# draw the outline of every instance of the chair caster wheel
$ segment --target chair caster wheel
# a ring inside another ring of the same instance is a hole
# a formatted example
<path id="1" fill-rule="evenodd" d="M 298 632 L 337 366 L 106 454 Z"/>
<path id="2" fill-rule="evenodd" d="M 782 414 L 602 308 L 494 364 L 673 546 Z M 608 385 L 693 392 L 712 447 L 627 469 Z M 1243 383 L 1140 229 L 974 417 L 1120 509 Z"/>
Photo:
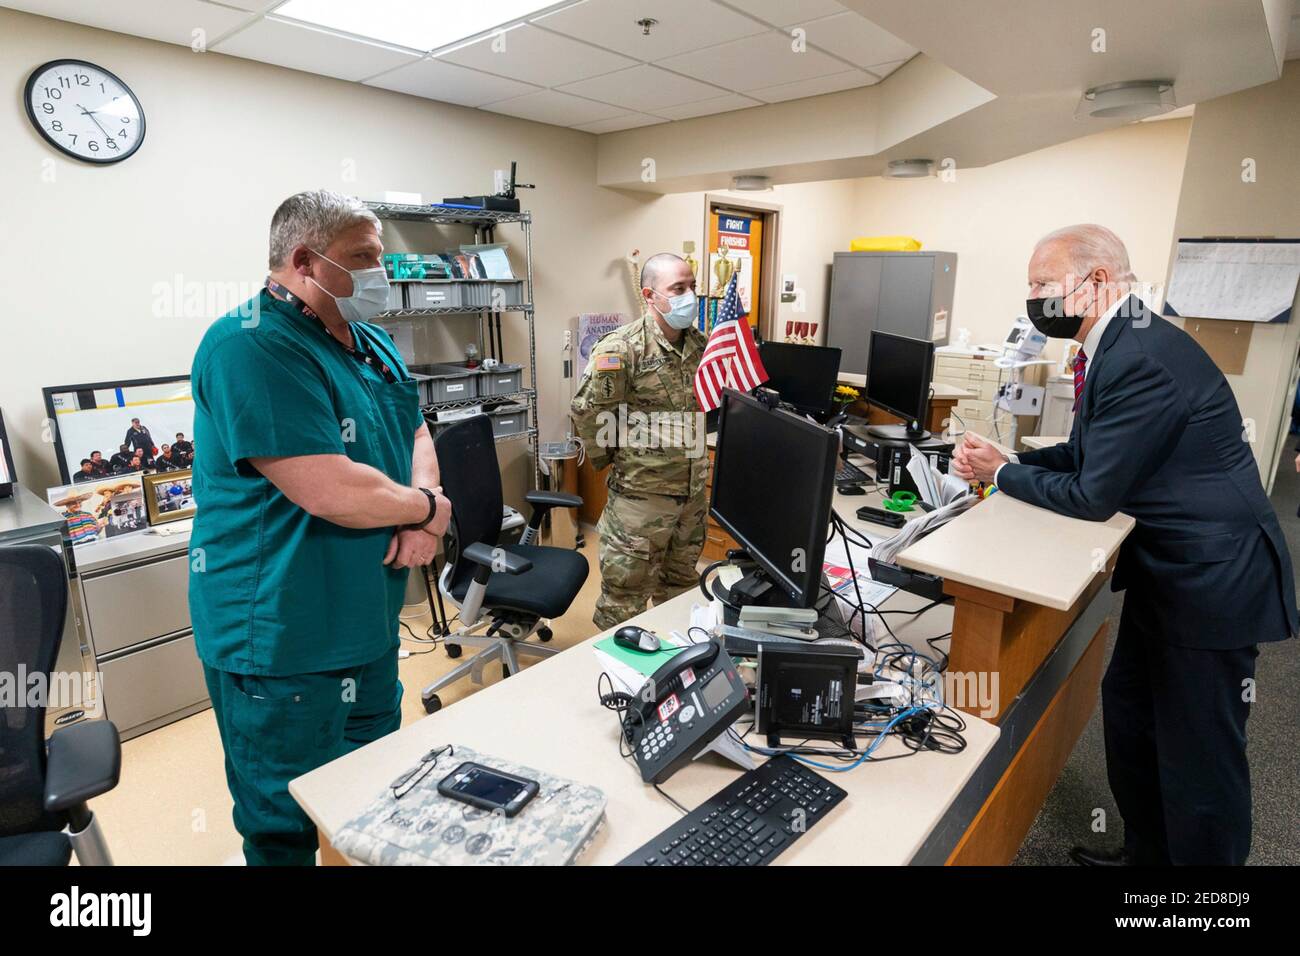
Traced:
<path id="1" fill-rule="evenodd" d="M 553 637 L 553 631 L 548 627 L 542 626 L 544 627 L 539 627 L 537 632 L 539 640 L 543 643 L 549 642 Z"/>
<path id="2" fill-rule="evenodd" d="M 442 703 L 439 697 L 435 694 L 423 699 L 422 702 L 427 714 L 433 714 L 441 709 Z"/>
<path id="3" fill-rule="evenodd" d="M 462 646 L 458 644 L 453 644 L 447 643 L 445 647 L 448 658 L 457 658 L 461 657 L 463 650 Z"/>

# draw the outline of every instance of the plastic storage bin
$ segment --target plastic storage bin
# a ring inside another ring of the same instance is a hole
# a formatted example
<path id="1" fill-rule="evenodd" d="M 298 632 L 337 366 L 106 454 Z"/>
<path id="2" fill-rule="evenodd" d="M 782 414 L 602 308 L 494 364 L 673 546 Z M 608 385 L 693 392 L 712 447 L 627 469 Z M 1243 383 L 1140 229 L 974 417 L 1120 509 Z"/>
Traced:
<path id="1" fill-rule="evenodd" d="M 428 377 L 428 404 L 472 399 L 478 397 L 478 371 L 454 365 L 432 364 L 410 367 L 409 371 Z M 425 387 L 422 382 L 422 392 Z"/>
<path id="2" fill-rule="evenodd" d="M 462 304 L 459 284 L 452 281 L 435 281 L 431 282 L 405 282 L 407 289 L 406 299 L 407 303 L 406 308 L 413 309 L 421 309 L 445 307 L 457 307 Z"/>
<path id="3" fill-rule="evenodd" d="M 503 437 L 519 434 L 527 430 L 528 424 L 528 407 L 520 404 L 509 404 L 496 407 L 489 412 L 492 422 L 493 433 L 495 437 Z"/>
<path id="4" fill-rule="evenodd" d="M 406 283 L 396 282 L 390 282 L 388 293 L 388 300 L 386 308 L 391 311 L 399 311 L 406 308 L 406 300 L 405 291 Z"/>
<path id="5" fill-rule="evenodd" d="M 523 304 L 523 280 L 494 280 L 492 284 L 492 306 L 496 306 L 498 293 L 500 294 L 500 304 L 507 307 L 516 306 Z"/>
<path id="6" fill-rule="evenodd" d="M 522 365 L 502 363 L 492 368 L 479 370 L 479 396 L 494 396 L 515 394 L 522 390 Z"/>

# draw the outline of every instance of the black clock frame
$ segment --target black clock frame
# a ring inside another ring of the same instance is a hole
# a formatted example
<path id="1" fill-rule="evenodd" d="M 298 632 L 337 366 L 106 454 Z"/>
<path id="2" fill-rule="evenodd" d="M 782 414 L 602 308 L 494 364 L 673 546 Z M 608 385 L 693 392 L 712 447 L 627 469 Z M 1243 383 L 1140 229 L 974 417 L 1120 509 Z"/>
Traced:
<path id="1" fill-rule="evenodd" d="M 143 144 L 147 127 L 143 106 L 131 87 L 112 72 L 97 64 L 74 58 L 62 58 L 49 61 L 35 68 L 26 81 L 23 96 L 24 107 L 30 123 L 47 143 L 71 158 L 92 165 L 112 165 L 123 161 L 134 155 Z M 123 153 L 108 155 L 102 159 L 89 158 L 71 150 L 55 139 L 43 128 L 32 106 L 31 93 L 39 76 L 51 68 L 64 65 L 80 65 L 98 70 L 120 85 L 136 106 L 139 116 L 139 134 L 133 146 Z"/>

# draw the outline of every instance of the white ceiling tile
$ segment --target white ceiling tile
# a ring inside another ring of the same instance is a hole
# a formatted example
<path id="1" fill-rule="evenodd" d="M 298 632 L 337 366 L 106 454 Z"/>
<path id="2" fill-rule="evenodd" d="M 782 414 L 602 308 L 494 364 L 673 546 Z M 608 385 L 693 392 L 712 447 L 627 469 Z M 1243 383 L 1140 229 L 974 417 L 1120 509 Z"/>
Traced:
<path id="1" fill-rule="evenodd" d="M 811 47 L 795 52 L 790 36 L 780 32 L 770 31 L 763 34 L 665 59 L 659 65 L 738 92 L 834 74 L 845 70 L 843 63 Z"/>
<path id="2" fill-rule="evenodd" d="M 812 20 L 843 12 L 845 8 L 833 0 L 722 0 L 728 5 L 745 12 L 777 27 L 786 27 L 804 24 Z"/>
<path id="3" fill-rule="evenodd" d="M 903 60 L 912 56 L 917 50 L 853 11 L 810 22 L 806 26 L 808 42 L 857 66 L 868 69 L 874 65 Z"/>
<path id="4" fill-rule="evenodd" d="M 499 34 L 486 37 L 442 55 L 440 59 L 468 67 L 542 86 L 558 86 L 632 66 L 636 62 L 624 56 L 525 24 Z"/>
<path id="5" fill-rule="evenodd" d="M 648 65 L 641 65 L 602 76 L 566 85 L 560 90 L 635 110 L 657 112 L 660 108 L 673 106 L 718 96 L 721 91 L 716 87 Z"/>
<path id="6" fill-rule="evenodd" d="M 581 131 L 599 134 L 614 132 L 667 122 L 663 118 L 643 113 L 631 112 L 614 118 L 581 125 L 575 127 Z"/>
<path id="7" fill-rule="evenodd" d="M 294 23 L 272 19 L 262 19 L 212 47 L 215 51 L 318 74 L 356 81 L 417 59 L 417 54 L 335 34 Z"/>
<path id="8" fill-rule="evenodd" d="M 763 104 L 759 101 L 736 93 L 732 93 L 721 96 L 670 107 L 659 108 L 657 114 L 672 120 L 682 120 L 702 116 L 718 114 L 734 110 L 746 108 Z"/>
<path id="9" fill-rule="evenodd" d="M 112 3 L 88 3 L 83 0 L 4 0 L 4 6 L 40 15 L 112 31 L 190 46 L 196 41 L 195 30 L 201 30 L 205 44 L 248 20 L 250 14 L 194 0 L 118 0 Z"/>
<path id="10" fill-rule="evenodd" d="M 251 12 L 265 13 L 284 2 L 284 0 L 203 0 L 206 2 Z"/>
<path id="11" fill-rule="evenodd" d="M 874 84 L 878 81 L 870 74 L 856 69 L 841 73 L 783 84 L 750 91 L 750 95 L 770 103 L 792 100 L 850 89 Z"/>
<path id="12" fill-rule="evenodd" d="M 367 85 L 460 105 L 475 107 L 537 91 L 538 86 L 482 73 L 436 59 L 423 59 L 366 81 Z"/>
<path id="13" fill-rule="evenodd" d="M 907 60 L 900 60 L 882 64 L 877 64 L 870 67 L 870 72 L 878 76 L 883 79 L 894 72 L 907 62 Z"/>
<path id="14" fill-rule="evenodd" d="M 536 18 L 532 22 L 542 27 L 604 47 L 643 61 L 656 61 L 662 58 L 762 32 L 766 29 L 763 24 L 710 0 L 584 0 L 576 5 Z M 659 20 L 646 37 L 636 21 L 647 17 Z"/>
<path id="15" fill-rule="evenodd" d="M 490 111 L 551 124 L 565 126 L 578 126 L 622 115 L 625 111 L 620 108 L 594 102 L 552 90 L 544 90 L 492 104 L 483 108 Z"/>

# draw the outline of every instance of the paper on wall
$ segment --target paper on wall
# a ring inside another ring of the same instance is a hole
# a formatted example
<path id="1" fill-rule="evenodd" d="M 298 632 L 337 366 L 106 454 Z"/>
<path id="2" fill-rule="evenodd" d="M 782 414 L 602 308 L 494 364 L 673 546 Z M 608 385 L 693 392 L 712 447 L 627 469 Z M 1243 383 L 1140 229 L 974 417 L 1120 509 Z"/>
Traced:
<path id="1" fill-rule="evenodd" d="M 1300 280 L 1300 242 L 1272 242 L 1236 241 L 1203 242 L 1179 240 L 1164 309 L 1164 315 L 1197 318 L 1260 322 L 1284 322 L 1288 320 Z"/>

